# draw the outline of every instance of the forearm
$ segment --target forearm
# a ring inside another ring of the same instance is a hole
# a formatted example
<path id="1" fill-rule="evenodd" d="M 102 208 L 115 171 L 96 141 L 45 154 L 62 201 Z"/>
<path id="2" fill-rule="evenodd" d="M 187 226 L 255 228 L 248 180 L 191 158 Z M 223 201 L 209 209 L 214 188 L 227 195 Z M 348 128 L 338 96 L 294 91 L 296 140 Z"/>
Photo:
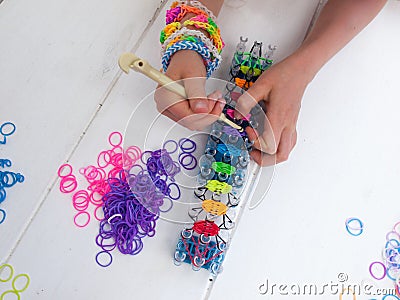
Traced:
<path id="1" fill-rule="evenodd" d="M 387 0 L 330 0 L 326 5 L 312 30 L 298 50 L 292 55 L 308 77 L 310 81 L 327 61 L 339 51 L 366 26 L 370 23 L 383 7 Z"/>

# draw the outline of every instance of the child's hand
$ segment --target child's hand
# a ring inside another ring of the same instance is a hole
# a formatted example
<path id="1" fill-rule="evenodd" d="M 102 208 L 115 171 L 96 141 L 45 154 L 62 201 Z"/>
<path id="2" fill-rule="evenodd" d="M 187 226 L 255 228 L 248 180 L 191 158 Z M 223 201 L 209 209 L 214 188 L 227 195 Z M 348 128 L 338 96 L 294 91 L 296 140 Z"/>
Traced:
<path id="1" fill-rule="evenodd" d="M 155 99 L 158 111 L 171 119 L 192 130 L 200 130 L 216 121 L 221 113 L 226 101 L 222 97 L 222 93 L 217 91 L 206 97 L 205 87 L 206 71 L 202 58 L 197 52 L 189 50 L 181 50 L 173 55 L 166 73 L 171 79 L 176 80 L 185 79 L 183 81 L 188 99 L 183 99 L 179 96 L 173 93 L 168 91 L 164 88 L 159 88 L 155 94 Z"/>
<path id="2" fill-rule="evenodd" d="M 254 130 L 249 127 L 247 131 L 251 140 L 255 140 L 255 149 L 250 154 L 256 162 L 263 166 L 275 164 L 275 158 L 277 163 L 287 160 L 290 153 L 296 143 L 297 137 L 296 125 L 301 104 L 301 100 L 306 87 L 312 78 L 305 71 L 299 64 L 297 59 L 292 56 L 273 66 L 259 77 L 259 78 L 246 93 L 238 99 L 237 111 L 236 113 L 239 118 L 240 114 L 245 115 L 255 106 L 256 102 L 265 101 L 266 109 L 266 114 L 272 128 L 272 133 L 267 121 L 263 133 L 257 138 L 258 134 Z"/>

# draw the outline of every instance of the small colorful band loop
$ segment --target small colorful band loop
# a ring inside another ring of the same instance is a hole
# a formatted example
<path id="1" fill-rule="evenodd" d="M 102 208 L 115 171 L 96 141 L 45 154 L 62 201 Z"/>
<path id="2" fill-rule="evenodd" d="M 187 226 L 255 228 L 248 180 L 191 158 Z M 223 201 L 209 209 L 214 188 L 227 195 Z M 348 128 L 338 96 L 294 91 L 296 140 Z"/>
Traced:
<path id="1" fill-rule="evenodd" d="M 79 211 L 74 217 L 74 224 L 78 227 L 82 228 L 88 225 L 90 221 L 90 214 L 88 212 L 84 211 Z M 86 223 L 80 224 L 78 223 L 77 220 L 81 215 L 85 215 L 87 219 L 85 222 Z"/>
<path id="2" fill-rule="evenodd" d="M 381 280 L 385 277 L 387 272 L 386 273 L 386 268 L 384 264 L 380 262 L 377 261 L 370 264 L 369 269 L 370 274 L 373 278 L 377 280 Z M 374 274 L 373 269 L 374 265 L 378 265 L 381 266 L 382 270 L 383 270 L 383 274 L 379 277 Z"/>
<path id="3" fill-rule="evenodd" d="M 6 211 L 0 208 L 0 213 L 1 215 L 0 220 L 0 224 L 1 224 L 5 221 L 6 217 Z"/>
<path id="4" fill-rule="evenodd" d="M 191 154 L 192 153 L 196 150 L 196 143 L 192 140 L 188 138 L 181 138 L 178 143 L 180 148 L 182 151 L 182 152 Z M 187 145 L 188 143 L 188 146 L 184 146 Z"/>
<path id="5" fill-rule="evenodd" d="M 4 292 L 0 295 L 0 300 L 5 300 L 5 296 L 8 294 L 12 294 L 16 295 L 18 300 L 22 299 L 21 298 L 20 294 L 19 293 L 19 292 L 12 290 L 8 290 Z"/>
<path id="6" fill-rule="evenodd" d="M 184 152 L 181 152 L 179 156 L 179 162 L 181 166 L 187 170 L 192 170 L 196 168 L 197 164 L 197 160 L 192 154 Z"/>
<path id="7" fill-rule="evenodd" d="M 96 254 L 96 258 L 95 259 L 97 264 L 102 267 L 107 267 L 111 265 L 113 260 L 112 254 L 108 251 L 103 250 Z M 104 263 L 100 262 L 99 257 L 99 256 L 103 254 L 105 254 L 109 257 L 109 261 Z"/>
<path id="8" fill-rule="evenodd" d="M 1 276 L 1 274 L 5 268 L 8 268 L 9 270 L 9 276 L 5 279 L 3 279 L 0 277 L 0 282 L 7 282 L 13 277 L 14 271 L 13 267 L 9 264 L 4 264 L 0 266 L 0 274 Z"/>
<path id="9" fill-rule="evenodd" d="M 96 220 L 101 221 L 104 219 L 104 214 L 103 216 L 99 216 L 98 214 L 99 208 L 101 212 L 102 210 L 102 206 L 100 205 L 101 206 L 97 206 L 95 209 L 93 214 Z"/>
<path id="10" fill-rule="evenodd" d="M 383 300 L 392 300 L 392 299 L 396 300 L 400 300 L 400 298 L 396 295 L 390 294 L 386 294 L 388 295 L 384 295 L 382 299 Z M 390 297 L 392 298 L 389 298 Z"/>
<path id="11" fill-rule="evenodd" d="M 353 218 L 350 218 L 346 219 L 345 223 L 347 232 L 351 235 L 356 236 L 358 236 L 362 234 L 363 230 L 363 223 L 360 219 L 352 217 Z M 350 226 L 351 223 L 358 223 L 359 226 L 355 227 L 354 226 Z"/>
<path id="12" fill-rule="evenodd" d="M 78 185 L 76 178 L 74 175 L 70 175 L 62 178 L 60 182 L 60 191 L 63 193 L 71 193 L 75 191 Z"/>
<path id="13" fill-rule="evenodd" d="M 28 274 L 19 274 L 14 278 L 12 282 L 12 286 L 14 290 L 15 291 L 21 293 L 25 291 L 28 287 L 30 283 L 30 278 Z M 25 284 L 22 288 L 18 289 L 16 287 L 16 282 L 18 279 L 23 277 L 27 279 L 26 280 Z"/>
<path id="14" fill-rule="evenodd" d="M 62 178 L 72 175 L 72 166 L 69 164 L 63 164 L 59 167 L 58 171 L 58 175 L 61 179 Z"/>
<path id="15" fill-rule="evenodd" d="M 176 141 L 172 140 L 167 140 L 163 145 L 163 147 L 161 147 L 167 151 L 167 153 L 171 154 L 175 153 L 178 149 L 178 143 Z M 167 146 L 170 144 L 174 145 L 173 146 L 173 150 L 168 151 Z"/>
<path id="16" fill-rule="evenodd" d="M 11 167 L 12 163 L 11 160 L 7 159 L 0 159 L 0 167 L 4 168 L 7 167 Z"/>
<path id="17" fill-rule="evenodd" d="M 4 136 L 4 137 L 12 135 L 16 130 L 16 125 L 11 122 L 4 122 L 0 127 L 0 134 Z M 6 126 L 7 127 L 12 127 L 7 130 Z"/>
<path id="18" fill-rule="evenodd" d="M 396 279 L 400 274 L 400 269 L 398 264 L 392 264 L 387 267 L 386 270 L 386 276 L 393 281 L 396 281 Z M 392 274 L 393 273 L 395 274 Z"/>
<path id="19" fill-rule="evenodd" d="M 110 134 L 108 140 L 110 145 L 114 147 L 116 147 L 121 146 L 123 138 L 121 133 L 116 131 Z M 116 138 L 116 142 L 115 140 Z"/>

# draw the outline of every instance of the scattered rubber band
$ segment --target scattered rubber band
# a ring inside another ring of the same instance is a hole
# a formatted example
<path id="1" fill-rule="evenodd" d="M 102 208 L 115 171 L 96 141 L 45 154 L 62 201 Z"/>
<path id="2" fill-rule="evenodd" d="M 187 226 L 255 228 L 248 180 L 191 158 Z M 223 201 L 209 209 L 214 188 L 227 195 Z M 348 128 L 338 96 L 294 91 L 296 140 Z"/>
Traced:
<path id="1" fill-rule="evenodd" d="M 188 138 L 181 138 L 178 143 L 180 148 L 182 151 L 182 152 L 191 154 L 192 153 L 196 150 L 197 147 L 195 142 Z M 188 143 L 190 146 L 188 147 L 183 146 Z"/>
<path id="2" fill-rule="evenodd" d="M 120 146 L 122 143 L 123 138 L 121 133 L 119 132 L 112 132 L 109 136 L 108 140 L 110 145 L 116 147 Z M 113 143 L 113 141 L 112 141 L 114 136 L 118 136 L 119 142 L 117 143 Z"/>
<path id="3" fill-rule="evenodd" d="M 0 212 L 2 216 L 0 219 L 0 224 L 1 224 L 5 221 L 6 217 L 6 211 L 0 208 Z"/>
<path id="4" fill-rule="evenodd" d="M 387 299 L 389 297 L 394 297 L 395 300 L 400 300 L 400 298 L 396 295 L 390 294 L 386 294 L 388 295 L 384 295 L 382 299 L 383 300 Z"/>
<path id="5" fill-rule="evenodd" d="M 101 251 L 96 254 L 96 258 L 95 259 L 98 265 L 102 267 L 107 267 L 111 265 L 113 260 L 112 254 L 108 251 L 102 250 L 104 251 Z M 104 264 L 102 264 L 99 260 L 99 256 L 104 253 L 105 253 L 109 256 L 110 260 L 108 263 Z"/>
<path id="6" fill-rule="evenodd" d="M 178 143 L 176 141 L 172 140 L 168 140 L 164 143 L 162 148 L 165 149 L 166 149 L 167 153 L 171 154 L 175 153 L 178 149 Z M 168 151 L 167 149 L 167 145 L 172 143 L 174 146 L 173 151 Z"/>
<path id="7" fill-rule="evenodd" d="M 63 164 L 59 167 L 58 172 L 58 176 L 61 178 L 66 177 L 70 175 L 72 175 L 72 166 L 69 164 Z M 61 174 L 64 172 L 64 168 L 65 169 L 69 170 L 67 172 L 69 173 L 65 174 Z"/>
<path id="8" fill-rule="evenodd" d="M 60 191 L 63 193 L 70 193 L 74 192 L 77 188 L 78 184 L 75 176 L 73 175 L 69 175 L 64 177 L 63 177 L 60 182 Z"/>
<path id="9" fill-rule="evenodd" d="M 351 235 L 356 236 L 358 236 L 362 234 L 363 230 L 363 223 L 360 219 L 352 217 L 353 218 L 350 218 L 346 219 L 345 223 L 347 232 Z M 359 225 L 359 227 L 353 227 L 349 225 L 353 222 L 357 222 Z M 354 231 L 359 231 L 357 232 L 352 232 Z"/>
<path id="10" fill-rule="evenodd" d="M 14 278 L 12 282 L 12 286 L 15 292 L 21 293 L 25 291 L 28 287 L 30 283 L 30 278 L 28 274 L 20 274 L 15 277 Z M 16 280 L 21 277 L 25 277 L 26 278 L 26 282 L 24 287 L 20 289 L 17 289 L 15 286 Z"/>
<path id="11" fill-rule="evenodd" d="M 79 211 L 74 217 L 74 224 L 78 227 L 82 228 L 88 225 L 90 221 L 90 214 L 88 212 L 84 211 Z M 80 224 L 77 223 L 77 218 L 81 215 L 85 215 L 87 216 L 87 220 L 86 223 Z"/>
<path id="12" fill-rule="evenodd" d="M 381 280 L 386 276 L 387 272 L 386 267 L 383 263 L 377 261 L 372 263 L 371 263 L 369 267 L 369 271 L 371 276 L 375 279 L 377 280 Z M 373 272 L 372 269 L 375 264 L 376 264 L 382 267 L 383 271 L 383 275 L 381 277 L 377 277 Z"/>
<path id="13" fill-rule="evenodd" d="M 4 279 L 0 278 L 0 282 L 8 282 L 13 277 L 14 271 L 13 267 L 9 264 L 2 264 L 0 267 L 0 274 L 1 276 L 2 271 L 6 266 L 10 271 L 9 277 L 6 279 Z"/>
<path id="14" fill-rule="evenodd" d="M 386 268 L 386 276 L 393 281 L 396 281 L 396 279 L 400 274 L 400 270 L 398 266 L 398 264 L 390 264 L 392 265 L 388 265 L 390 266 Z M 396 277 L 395 277 L 391 275 L 391 270 L 393 269 L 398 273 Z"/>
<path id="15" fill-rule="evenodd" d="M 99 217 L 97 213 L 99 209 L 102 209 L 102 206 L 99 206 L 95 208 L 94 212 L 94 216 L 96 220 L 101 221 L 104 219 L 104 215 L 103 217 Z"/>
<path id="16" fill-rule="evenodd" d="M 188 153 L 182 152 L 179 156 L 179 162 L 181 166 L 187 170 L 192 170 L 196 168 L 197 164 L 197 160 L 193 155 Z M 189 162 L 185 162 L 185 160 L 188 156 L 190 158 Z"/>
<path id="17" fill-rule="evenodd" d="M 0 295 L 0 300 L 4 300 L 5 299 L 5 295 L 10 294 L 12 294 L 16 295 L 18 300 L 20 300 L 21 296 L 20 296 L 19 292 L 12 290 L 8 290 L 4 292 Z"/>

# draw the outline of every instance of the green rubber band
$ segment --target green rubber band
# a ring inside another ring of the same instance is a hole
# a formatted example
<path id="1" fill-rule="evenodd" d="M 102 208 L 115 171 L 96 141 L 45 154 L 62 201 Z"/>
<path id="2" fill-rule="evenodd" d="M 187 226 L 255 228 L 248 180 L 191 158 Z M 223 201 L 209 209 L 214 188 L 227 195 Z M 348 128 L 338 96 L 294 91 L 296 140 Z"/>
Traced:
<path id="1" fill-rule="evenodd" d="M 30 283 L 30 278 L 28 274 L 20 274 L 18 275 L 14 278 L 12 282 L 12 286 L 14 290 L 15 291 L 19 293 L 21 293 L 25 291 L 28 287 Z M 25 277 L 27 280 L 24 288 L 23 288 L 19 290 L 15 287 L 15 284 L 16 280 L 20 277 Z"/>
<path id="2" fill-rule="evenodd" d="M 2 271 L 5 267 L 8 267 L 10 270 L 10 274 L 8 278 L 6 279 L 5 280 L 0 278 L 0 282 L 5 282 L 9 281 L 12 277 L 14 273 L 14 270 L 12 266 L 8 264 L 4 264 L 0 266 L 0 275 Z"/>
<path id="3" fill-rule="evenodd" d="M 164 43 L 164 42 L 166 39 L 166 35 L 164 30 L 163 29 L 160 33 L 160 42 L 163 43 Z"/>
<path id="4" fill-rule="evenodd" d="M 18 298 L 18 300 L 20 300 L 20 296 L 21 297 L 19 293 L 19 292 L 12 290 L 8 290 L 4 292 L 3 292 L 0 297 L 0 300 L 4 300 L 5 295 L 8 294 L 15 294 Z"/>
<path id="5" fill-rule="evenodd" d="M 199 42 L 198 39 L 192 36 L 185 36 L 184 39 L 185 40 L 197 43 Z"/>
<path id="6" fill-rule="evenodd" d="M 234 173 L 235 173 L 236 169 L 235 167 L 225 163 L 221 162 L 213 162 L 212 164 L 212 168 L 217 172 L 222 173 L 226 173 L 224 174 L 230 175 Z"/>

